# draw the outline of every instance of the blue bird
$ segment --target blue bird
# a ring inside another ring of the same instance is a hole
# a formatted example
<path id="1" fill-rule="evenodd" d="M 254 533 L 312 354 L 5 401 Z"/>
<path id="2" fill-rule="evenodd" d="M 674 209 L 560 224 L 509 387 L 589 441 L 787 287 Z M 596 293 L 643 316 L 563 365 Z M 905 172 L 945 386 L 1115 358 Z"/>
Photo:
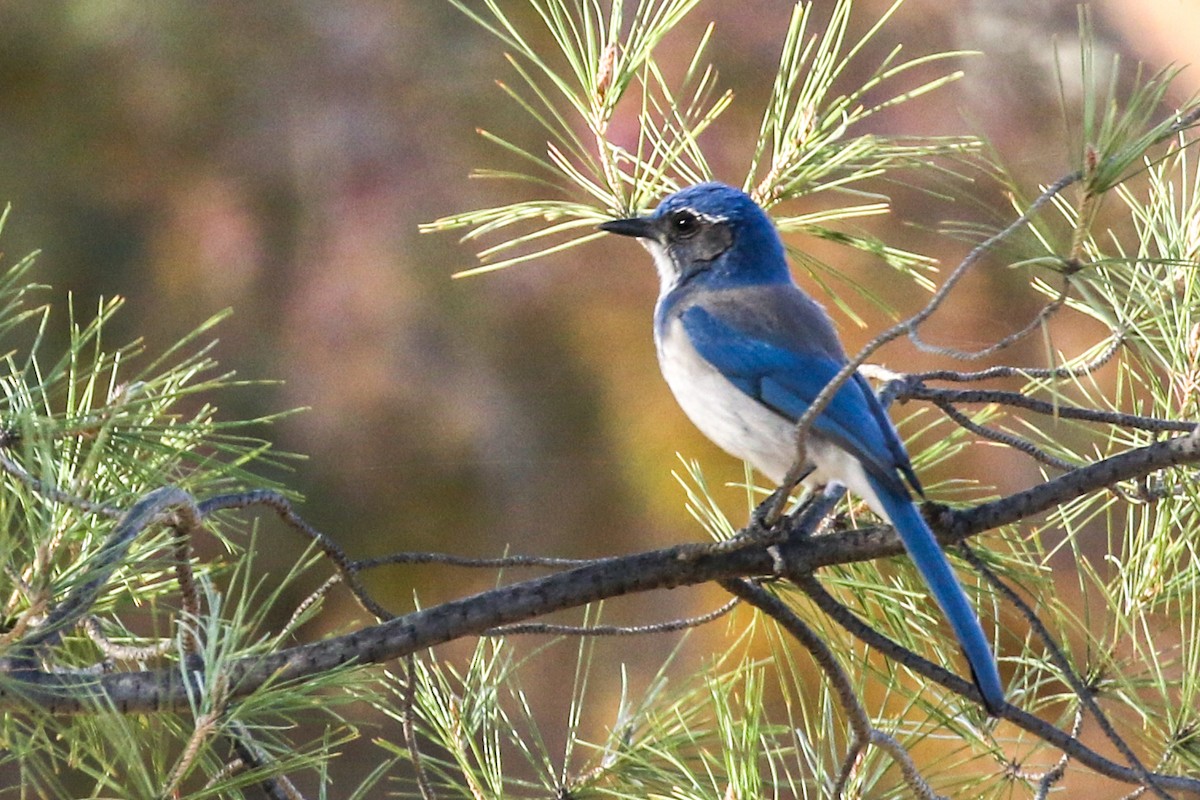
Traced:
<path id="1" fill-rule="evenodd" d="M 848 361 L 826 311 L 793 282 L 778 233 L 768 215 L 744 192 L 714 181 L 693 186 L 666 197 L 651 215 L 602 223 L 601 230 L 638 238 L 651 254 L 661 280 L 654 318 L 654 333 L 661 370 L 676 399 L 691 421 L 720 448 L 750 463 L 778 485 L 796 461 L 795 424 L 821 390 Z M 1003 706 L 1005 697 L 994 657 L 978 619 L 939 544 L 914 503 L 906 484 L 924 495 L 899 436 L 866 380 L 855 372 L 815 420 L 807 442 L 809 486 L 839 483 L 866 501 L 870 508 L 894 527 L 958 638 L 985 703 L 993 713 Z"/>

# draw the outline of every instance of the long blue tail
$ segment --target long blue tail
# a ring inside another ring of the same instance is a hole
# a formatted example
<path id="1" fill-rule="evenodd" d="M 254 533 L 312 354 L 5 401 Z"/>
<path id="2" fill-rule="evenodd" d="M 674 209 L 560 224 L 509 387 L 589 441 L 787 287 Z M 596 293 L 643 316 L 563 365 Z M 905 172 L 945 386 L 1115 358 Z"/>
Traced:
<path id="1" fill-rule="evenodd" d="M 938 542 L 907 493 L 900 493 L 869 476 L 870 484 L 912 559 L 949 622 L 962 648 L 978 687 L 989 710 L 995 714 L 1005 704 L 1005 696 L 995 659 L 977 616 Z"/>

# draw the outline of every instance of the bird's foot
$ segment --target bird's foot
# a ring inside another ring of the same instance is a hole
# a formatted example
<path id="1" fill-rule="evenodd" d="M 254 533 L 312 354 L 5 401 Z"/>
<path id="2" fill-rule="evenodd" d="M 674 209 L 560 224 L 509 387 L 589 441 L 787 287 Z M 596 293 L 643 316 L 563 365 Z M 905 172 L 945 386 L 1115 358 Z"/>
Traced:
<path id="1" fill-rule="evenodd" d="M 785 519 L 781 517 L 776 509 L 777 504 L 781 506 L 787 499 L 786 494 L 781 497 L 782 489 L 777 489 L 754 509 L 746 526 L 733 537 L 703 546 L 705 553 L 725 553 L 750 548 L 768 548 L 776 565 L 781 564 L 781 558 L 775 545 L 781 544 L 786 538 Z"/>
<path id="2" fill-rule="evenodd" d="M 748 524 L 741 537 L 762 541 L 782 541 L 785 536 L 783 523 L 785 519 L 783 511 L 790 493 L 786 487 L 782 486 L 777 488 L 762 502 L 752 512 Z"/>

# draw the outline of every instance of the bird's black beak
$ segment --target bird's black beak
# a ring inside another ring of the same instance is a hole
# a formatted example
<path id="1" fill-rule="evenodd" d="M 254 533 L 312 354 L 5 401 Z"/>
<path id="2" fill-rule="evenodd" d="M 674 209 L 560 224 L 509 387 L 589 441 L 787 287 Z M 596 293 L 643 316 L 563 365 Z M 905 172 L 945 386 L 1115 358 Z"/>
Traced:
<path id="1" fill-rule="evenodd" d="M 620 235 L 646 239 L 658 239 L 657 230 L 652 217 L 635 217 L 608 221 L 599 224 L 599 229 L 608 232 Z"/>

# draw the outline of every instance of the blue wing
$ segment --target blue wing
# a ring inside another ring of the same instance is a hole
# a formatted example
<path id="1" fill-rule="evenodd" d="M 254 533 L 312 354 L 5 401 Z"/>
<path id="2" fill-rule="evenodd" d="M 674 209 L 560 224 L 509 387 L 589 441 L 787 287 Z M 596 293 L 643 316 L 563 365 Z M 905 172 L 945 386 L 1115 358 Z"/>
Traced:
<path id="1" fill-rule="evenodd" d="M 679 316 L 696 351 L 746 394 L 790 420 L 797 420 L 845 363 L 841 352 L 801 347 L 798 337 L 786 337 L 787 331 L 760 326 L 756 329 L 739 328 L 699 306 L 690 306 Z M 889 484 L 899 484 L 898 471 L 920 492 L 920 486 L 895 431 L 874 394 L 861 376 L 856 373 L 844 384 L 814 423 L 815 431 L 854 455 L 875 478 Z M 741 315 L 753 327 L 759 314 Z"/>
<path id="2" fill-rule="evenodd" d="M 797 420 L 846 362 L 827 320 L 806 297 L 775 288 L 771 293 L 744 293 L 736 300 L 738 313 L 717 315 L 707 308 L 721 309 L 720 303 L 685 308 L 679 316 L 696 351 L 740 390 L 788 419 Z M 871 487 L 957 636 L 985 702 L 993 712 L 1005 703 L 1002 684 L 991 649 L 977 617 L 935 537 L 915 507 L 900 475 L 921 491 L 906 452 L 877 398 L 861 376 L 856 374 L 845 383 L 814 422 L 814 430 L 857 458 L 867 471 Z M 766 313 L 750 303 L 784 305 Z"/>

